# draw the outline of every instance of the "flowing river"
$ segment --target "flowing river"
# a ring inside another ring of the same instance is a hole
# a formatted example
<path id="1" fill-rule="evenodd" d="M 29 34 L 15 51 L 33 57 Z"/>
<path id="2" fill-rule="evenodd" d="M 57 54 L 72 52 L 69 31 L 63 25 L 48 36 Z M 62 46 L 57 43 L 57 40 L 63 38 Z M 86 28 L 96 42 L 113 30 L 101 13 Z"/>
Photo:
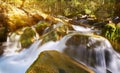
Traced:
<path id="1" fill-rule="evenodd" d="M 65 36 L 60 40 L 55 42 L 53 41 L 48 42 L 42 45 L 41 42 L 43 40 L 36 40 L 29 48 L 25 49 L 21 50 L 23 51 L 18 52 L 20 48 L 19 42 L 18 42 L 17 38 L 19 38 L 19 36 L 15 36 L 15 38 L 16 38 L 14 42 L 9 40 L 9 37 L 8 40 L 6 43 L 3 43 L 4 50 L 5 50 L 4 54 L 0 57 L 0 73 L 25 73 L 26 71 L 30 66 L 37 58 L 40 53 L 46 50 L 56 50 L 60 52 L 63 52 L 70 56 L 79 62 L 87 66 L 93 70 L 96 72 L 94 73 L 119 73 L 120 71 L 120 54 L 113 50 L 113 48 L 108 40 L 102 37 L 98 36 L 95 36 L 91 33 L 95 31 L 92 31 L 88 28 L 81 27 L 75 26 L 73 26 L 76 31 L 71 31 L 71 33 Z M 82 31 L 84 30 L 85 32 Z M 87 33 L 88 32 L 90 33 Z"/>

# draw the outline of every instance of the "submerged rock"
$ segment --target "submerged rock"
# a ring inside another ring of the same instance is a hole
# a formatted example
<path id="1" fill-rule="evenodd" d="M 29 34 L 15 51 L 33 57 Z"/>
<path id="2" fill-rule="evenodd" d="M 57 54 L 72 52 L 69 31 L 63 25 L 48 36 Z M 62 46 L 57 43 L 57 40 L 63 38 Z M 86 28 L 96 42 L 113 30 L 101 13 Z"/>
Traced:
<path id="1" fill-rule="evenodd" d="M 56 51 L 45 51 L 41 53 L 38 58 L 30 67 L 27 71 L 26 73 L 94 73 L 92 70 L 85 66 L 81 64 L 76 62 L 76 61 L 73 60 L 69 57 L 64 54 L 60 53 Z"/>

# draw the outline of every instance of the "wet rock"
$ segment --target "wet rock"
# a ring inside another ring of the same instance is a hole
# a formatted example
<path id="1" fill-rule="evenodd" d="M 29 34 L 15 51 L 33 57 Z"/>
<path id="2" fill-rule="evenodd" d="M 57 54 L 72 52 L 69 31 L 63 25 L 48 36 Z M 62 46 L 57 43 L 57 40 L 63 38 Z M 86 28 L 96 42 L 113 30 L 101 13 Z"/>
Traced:
<path id="1" fill-rule="evenodd" d="M 90 27 L 95 23 L 98 21 L 94 18 L 90 16 L 86 16 L 84 17 L 77 17 L 70 20 L 69 19 L 69 23 L 76 25 L 78 25 L 86 27 Z"/>
<path id="2" fill-rule="evenodd" d="M 41 53 L 38 58 L 30 67 L 27 71 L 26 73 L 94 73 L 92 70 L 85 66 L 81 64 L 76 62 L 76 61 L 73 60 L 69 57 L 64 54 L 60 53 L 56 51 L 45 51 Z"/>
<path id="3" fill-rule="evenodd" d="M 36 33 L 34 31 L 31 27 L 26 27 L 24 31 L 23 32 L 23 33 L 20 37 L 20 42 L 22 47 L 25 48 L 29 47 L 35 40 Z"/>
<path id="4" fill-rule="evenodd" d="M 38 34 L 41 36 L 46 28 L 50 26 L 50 24 L 46 22 L 43 21 L 39 22 L 39 23 L 35 25 L 35 28 Z"/>
<path id="5" fill-rule="evenodd" d="M 107 70 L 107 73 L 113 73 L 111 71 Z"/>
<path id="6" fill-rule="evenodd" d="M 0 57 L 4 52 L 2 48 L 0 48 Z"/>
<path id="7" fill-rule="evenodd" d="M 0 42 L 5 42 L 7 39 L 7 29 L 4 27 L 0 27 Z"/>
<path id="8" fill-rule="evenodd" d="M 98 22 L 93 24 L 94 27 L 99 29 L 103 29 L 107 23 L 105 22 Z"/>
<path id="9" fill-rule="evenodd" d="M 97 63 L 96 56 L 99 54 L 95 53 L 95 52 L 94 48 L 98 49 L 96 47 L 100 46 L 101 44 L 101 42 L 99 41 L 94 41 L 93 43 L 91 39 L 90 41 L 91 36 L 82 34 L 77 34 L 75 35 L 74 35 L 65 42 L 67 43 L 65 43 L 67 47 L 64 49 L 64 53 L 65 53 L 71 57 L 72 57 L 85 63 L 90 66 L 95 67 L 95 66 Z M 93 37 L 95 37 L 94 35 Z M 90 55 L 90 59 L 89 57 Z"/>
<path id="10" fill-rule="evenodd" d="M 120 19 L 117 15 L 116 17 L 112 17 L 111 19 L 113 23 L 118 24 L 120 21 Z"/>
<path id="11" fill-rule="evenodd" d="M 55 41 L 59 40 L 64 36 L 67 34 L 69 27 L 69 26 L 65 24 L 60 22 L 61 23 L 54 24 L 54 25 L 49 27 L 46 31 L 47 31 L 45 35 L 42 36 L 43 42 L 44 43 L 50 41 Z"/>

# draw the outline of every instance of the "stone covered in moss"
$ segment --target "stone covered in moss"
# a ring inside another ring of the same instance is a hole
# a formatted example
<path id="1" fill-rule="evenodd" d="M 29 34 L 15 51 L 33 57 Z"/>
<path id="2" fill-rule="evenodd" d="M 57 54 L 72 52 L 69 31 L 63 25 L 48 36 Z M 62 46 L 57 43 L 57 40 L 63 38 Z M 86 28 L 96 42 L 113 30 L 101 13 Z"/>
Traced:
<path id="1" fill-rule="evenodd" d="M 50 24 L 46 22 L 42 21 L 40 22 L 39 23 L 35 25 L 35 28 L 37 32 L 40 36 L 42 35 L 46 27 L 47 28 L 49 25 L 50 27 Z"/>
<path id="2" fill-rule="evenodd" d="M 26 73 L 94 73 L 92 70 L 85 66 L 81 64 L 76 62 L 76 61 L 73 60 L 69 57 L 63 54 L 56 51 L 45 51 L 41 53 L 38 58 L 30 67 L 27 71 Z"/>
<path id="3" fill-rule="evenodd" d="M 25 48 L 29 47 L 35 40 L 35 38 L 33 38 L 37 35 L 36 34 L 32 28 L 28 27 L 26 27 L 24 31 L 23 32 L 23 33 L 20 37 L 20 42 L 22 47 Z"/>
<path id="4" fill-rule="evenodd" d="M 50 41 L 55 41 L 59 40 L 64 36 L 67 34 L 69 28 L 68 25 L 63 24 L 65 23 L 59 23 L 57 24 L 56 24 L 48 28 L 48 32 L 44 35 L 42 36 L 43 38 L 43 43 Z"/>

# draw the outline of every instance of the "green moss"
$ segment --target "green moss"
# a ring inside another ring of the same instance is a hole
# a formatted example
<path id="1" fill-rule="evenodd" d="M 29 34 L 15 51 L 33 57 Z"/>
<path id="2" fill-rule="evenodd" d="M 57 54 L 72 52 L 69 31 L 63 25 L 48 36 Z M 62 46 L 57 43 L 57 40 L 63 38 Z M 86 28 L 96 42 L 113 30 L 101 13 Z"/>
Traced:
<path id="1" fill-rule="evenodd" d="M 44 30 L 45 30 L 46 27 L 50 26 L 50 24 L 46 22 L 38 22 L 40 23 L 36 24 L 35 28 L 37 32 L 40 36 L 42 35 Z"/>
<path id="2" fill-rule="evenodd" d="M 94 73 L 94 72 L 85 66 L 76 62 L 67 56 L 63 54 L 56 51 L 45 51 L 41 53 L 38 58 L 30 67 L 26 72 L 27 73 Z"/>
<path id="3" fill-rule="evenodd" d="M 27 27 L 26 28 L 23 32 L 23 33 L 20 37 L 20 42 L 22 47 L 25 48 L 30 46 L 34 41 L 34 36 L 37 34 L 31 29 L 33 28 Z"/>
<path id="4" fill-rule="evenodd" d="M 116 27 L 116 33 L 115 31 L 116 37 L 119 41 L 120 37 L 120 23 L 118 23 Z"/>
<path id="5" fill-rule="evenodd" d="M 59 40 L 64 36 L 66 35 L 69 28 L 68 26 L 64 24 L 60 24 L 60 27 L 58 23 L 58 25 L 56 24 L 55 26 L 59 26 L 55 28 L 54 28 L 54 24 L 53 26 L 49 27 L 49 29 L 47 30 L 49 30 L 47 34 L 46 32 L 46 34 L 42 36 L 43 42 L 44 43 L 50 41 L 55 41 Z"/>
<path id="6" fill-rule="evenodd" d="M 42 43 L 45 43 L 49 41 L 54 41 L 58 40 L 58 36 L 59 37 L 56 31 L 50 31 L 48 34 L 43 37 L 43 39 Z"/>

